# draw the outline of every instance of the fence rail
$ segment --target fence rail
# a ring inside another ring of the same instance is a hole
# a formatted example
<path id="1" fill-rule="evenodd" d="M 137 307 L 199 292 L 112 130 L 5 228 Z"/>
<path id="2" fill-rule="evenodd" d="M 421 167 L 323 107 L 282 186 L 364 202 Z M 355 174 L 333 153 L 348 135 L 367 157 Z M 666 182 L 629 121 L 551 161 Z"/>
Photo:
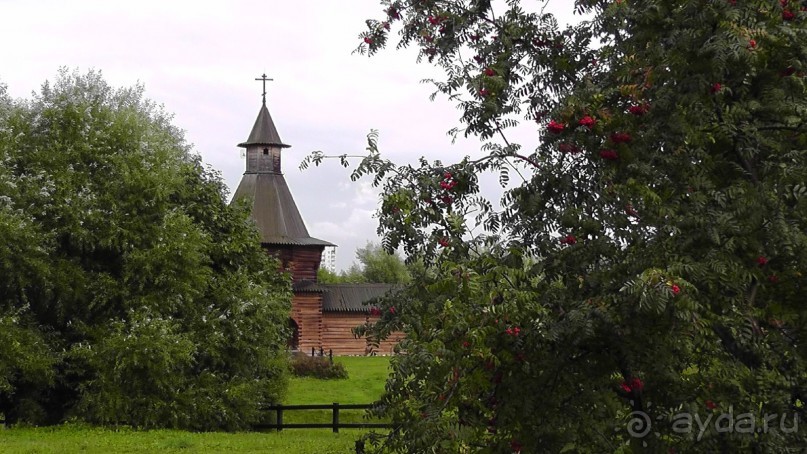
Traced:
<path id="1" fill-rule="evenodd" d="M 263 407 L 264 410 L 275 412 L 276 420 L 275 424 L 257 424 L 252 427 L 259 430 L 274 429 L 278 431 L 285 429 L 312 428 L 331 428 L 334 433 L 338 433 L 340 429 L 348 428 L 352 429 L 356 428 L 360 429 L 375 428 L 390 429 L 394 426 L 390 423 L 375 423 L 371 422 L 353 423 L 340 423 L 340 410 L 367 410 L 373 408 L 374 404 L 347 404 L 333 403 L 331 404 L 282 405 L 268 405 Z M 291 411 L 303 411 L 305 410 L 331 410 L 332 414 L 332 419 L 331 423 L 284 423 L 283 418 L 284 412 Z M 0 418 L 0 429 L 6 422 L 4 418 Z"/>
<path id="2" fill-rule="evenodd" d="M 367 410 L 373 408 L 374 404 L 345 404 L 333 403 L 331 404 L 282 405 L 269 405 L 262 408 L 268 411 L 274 411 L 276 416 L 276 422 L 273 424 L 259 424 L 254 426 L 255 429 L 276 429 L 278 432 L 284 429 L 307 428 L 331 428 L 334 433 L 338 433 L 340 428 L 391 428 L 394 426 L 389 423 L 340 423 L 340 410 Z M 303 411 L 306 410 L 332 410 L 332 423 L 283 423 L 283 414 L 287 411 Z"/>

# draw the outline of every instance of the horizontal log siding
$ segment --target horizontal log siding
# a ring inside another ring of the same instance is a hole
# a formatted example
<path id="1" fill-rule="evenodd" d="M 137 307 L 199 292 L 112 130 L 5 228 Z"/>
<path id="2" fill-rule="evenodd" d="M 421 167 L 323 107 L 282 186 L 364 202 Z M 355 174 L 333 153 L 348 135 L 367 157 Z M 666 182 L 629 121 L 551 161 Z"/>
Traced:
<path id="1" fill-rule="evenodd" d="M 365 323 L 365 314 L 361 313 L 333 313 L 327 312 L 323 314 L 323 325 L 322 334 L 323 346 L 326 351 L 333 350 L 334 355 L 364 355 L 367 344 L 365 338 L 355 338 L 351 331 L 355 327 Z"/>
<path id="2" fill-rule="evenodd" d="M 317 271 L 320 265 L 323 246 L 283 246 L 275 245 L 267 246 L 265 245 L 267 252 L 281 260 L 283 269 L 292 273 L 293 282 L 307 281 L 317 282 Z"/>
<path id="3" fill-rule="evenodd" d="M 365 313 L 343 312 L 327 312 L 322 315 L 322 344 L 325 351 L 333 350 L 334 355 L 365 355 L 368 344 L 366 338 L 357 338 L 352 334 L 352 329 L 365 323 L 368 319 Z M 384 341 L 378 348 L 374 348 L 375 354 L 388 355 L 393 353 L 393 347 L 402 337 L 401 333 L 394 333 L 389 340 Z M 370 322 L 374 322 L 379 317 L 369 317 Z"/>
<path id="4" fill-rule="evenodd" d="M 293 299 L 291 316 L 299 326 L 299 349 L 304 352 L 310 351 L 312 347 L 318 349 L 322 344 L 322 310 L 321 295 L 314 293 L 306 293 L 302 294 L 295 294 Z"/>
<path id="5" fill-rule="evenodd" d="M 377 354 L 384 355 L 392 355 L 394 352 L 394 346 L 400 342 L 404 337 L 403 333 L 399 332 L 393 332 L 388 339 L 380 343 L 379 347 L 377 350 Z"/>
<path id="6" fill-rule="evenodd" d="M 317 282 L 317 271 L 320 265 L 321 258 L 323 247 L 318 246 L 314 247 L 296 247 L 293 251 L 291 260 L 289 262 L 289 267 L 292 273 L 293 281 L 296 282 L 307 280 L 313 282 Z"/>

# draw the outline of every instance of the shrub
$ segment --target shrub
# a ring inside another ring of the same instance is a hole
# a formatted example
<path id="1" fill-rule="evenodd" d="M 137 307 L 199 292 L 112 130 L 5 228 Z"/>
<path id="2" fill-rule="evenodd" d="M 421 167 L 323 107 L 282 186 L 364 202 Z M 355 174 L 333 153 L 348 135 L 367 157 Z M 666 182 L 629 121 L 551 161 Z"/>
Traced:
<path id="1" fill-rule="evenodd" d="M 302 355 L 296 355 L 292 362 L 292 370 L 294 375 L 300 377 L 312 377 L 322 379 L 344 379 L 348 378 L 348 373 L 344 366 L 339 363 L 335 363 L 330 359 L 326 357 L 321 357 Z"/>

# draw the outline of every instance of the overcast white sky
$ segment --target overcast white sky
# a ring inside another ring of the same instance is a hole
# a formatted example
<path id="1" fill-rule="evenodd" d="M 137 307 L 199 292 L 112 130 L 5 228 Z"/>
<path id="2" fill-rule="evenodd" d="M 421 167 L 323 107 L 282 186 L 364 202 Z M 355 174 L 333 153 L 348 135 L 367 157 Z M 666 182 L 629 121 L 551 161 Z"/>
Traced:
<path id="1" fill-rule="evenodd" d="M 3 22 L 0 33 L 0 83 L 5 83 L 13 97 L 27 97 L 47 79 L 53 79 L 60 65 L 85 70 L 98 68 L 113 87 L 144 83 L 147 95 L 175 114 L 174 124 L 186 131 L 186 137 L 205 161 L 220 172 L 233 193 L 246 166 L 236 145 L 246 139 L 260 107 L 261 83 L 253 80 L 264 72 L 275 81 L 268 84 L 267 104 L 283 141 L 293 146 L 285 150 L 282 169 L 311 235 L 338 245 L 337 268 L 346 269 L 354 260 L 354 250 L 369 241 L 378 242 L 374 213 L 379 199 L 368 182 L 351 183 L 347 171 L 334 162 L 302 172 L 297 169 L 301 159 L 315 149 L 329 154 L 362 153 L 370 129 L 379 129 L 381 153 L 397 162 L 412 162 L 420 156 L 451 161 L 478 153 L 479 143 L 471 139 L 452 144 L 445 132 L 458 124 L 459 112 L 443 97 L 429 103 L 432 87 L 419 82 L 424 78 L 438 76 L 428 64 L 415 64 L 416 52 L 388 50 L 372 58 L 350 54 L 359 43 L 358 34 L 365 29 L 364 19 L 380 17 L 382 9 L 378 0 L 323 0 L 157 1 L 117 2 L 106 0 L 0 0 Z M 552 0 L 550 5 L 571 19 L 572 0 Z M 544 2 L 523 2 L 535 6 Z"/>

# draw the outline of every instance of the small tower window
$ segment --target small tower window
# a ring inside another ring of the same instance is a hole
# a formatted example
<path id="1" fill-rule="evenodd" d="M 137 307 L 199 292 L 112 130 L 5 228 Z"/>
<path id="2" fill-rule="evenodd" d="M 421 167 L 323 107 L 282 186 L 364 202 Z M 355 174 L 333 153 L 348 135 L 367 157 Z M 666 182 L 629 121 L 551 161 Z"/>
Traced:
<path id="1" fill-rule="evenodd" d="M 266 155 L 270 154 L 269 153 L 269 149 L 268 148 L 264 148 L 263 150 L 263 154 Z"/>

